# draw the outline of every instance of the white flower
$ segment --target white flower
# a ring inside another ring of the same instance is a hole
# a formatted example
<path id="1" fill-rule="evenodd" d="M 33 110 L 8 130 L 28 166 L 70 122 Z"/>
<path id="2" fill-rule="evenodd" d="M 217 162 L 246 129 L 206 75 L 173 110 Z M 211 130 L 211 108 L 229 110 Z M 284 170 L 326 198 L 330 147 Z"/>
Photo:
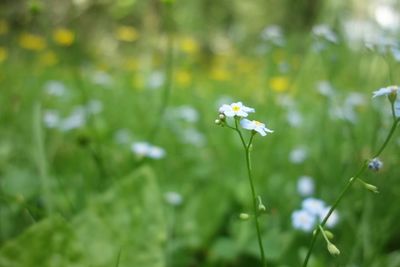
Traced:
<path id="1" fill-rule="evenodd" d="M 314 181 L 311 177 L 307 176 L 301 176 L 298 181 L 297 184 L 297 189 L 298 193 L 302 196 L 308 196 L 313 194 L 314 192 L 315 186 Z"/>
<path id="2" fill-rule="evenodd" d="M 93 83 L 99 85 L 105 86 L 109 86 L 113 84 L 113 80 L 111 76 L 107 73 L 102 71 L 96 71 L 92 76 L 91 78 Z"/>
<path id="3" fill-rule="evenodd" d="M 249 112 L 250 113 L 254 112 L 256 111 L 252 108 L 247 107 L 242 104 L 242 102 L 236 102 L 238 103 L 233 103 L 229 105 L 225 104 L 223 105 L 219 108 L 219 112 L 224 114 L 225 116 L 230 117 L 238 116 L 239 117 L 247 117 Z"/>
<path id="4" fill-rule="evenodd" d="M 164 85 L 165 79 L 165 75 L 160 71 L 153 71 L 149 76 L 147 82 L 147 86 L 151 89 L 155 89 L 159 88 Z"/>
<path id="5" fill-rule="evenodd" d="M 335 91 L 330 82 L 325 80 L 317 82 L 317 89 L 320 94 L 325 96 L 328 97 L 333 97 L 335 93 Z"/>
<path id="6" fill-rule="evenodd" d="M 54 128 L 58 127 L 58 126 L 60 122 L 60 117 L 58 112 L 54 110 L 46 110 L 43 115 L 43 119 L 44 123 L 45 124 L 47 128 Z"/>
<path id="7" fill-rule="evenodd" d="M 146 142 L 136 142 L 131 145 L 131 149 L 133 153 L 134 153 L 140 157 L 146 157 L 154 159 L 160 159 L 164 157 L 166 153 L 164 149 L 160 148 L 161 147 L 154 146 Z"/>
<path id="8" fill-rule="evenodd" d="M 383 96 L 393 94 L 397 94 L 398 88 L 398 86 L 393 85 L 391 86 L 385 87 L 373 92 L 373 98 L 377 97 L 378 96 Z"/>
<path id="9" fill-rule="evenodd" d="M 312 30 L 314 35 L 325 38 L 327 40 L 333 43 L 337 43 L 338 41 L 337 35 L 335 33 L 328 25 L 322 24 L 320 25 L 318 25 L 314 26 Z"/>
<path id="10" fill-rule="evenodd" d="M 165 150 L 159 147 L 155 146 L 151 146 L 149 150 L 147 155 L 149 158 L 156 159 L 160 159 L 164 157 L 165 155 Z"/>
<path id="11" fill-rule="evenodd" d="M 165 199 L 167 203 L 173 206 L 178 206 L 182 204 L 183 200 L 182 196 L 179 193 L 175 192 L 166 192 L 164 195 Z"/>
<path id="12" fill-rule="evenodd" d="M 394 103 L 394 107 L 395 115 L 396 117 L 400 117 L 400 95 L 397 95 L 396 101 Z"/>
<path id="13" fill-rule="evenodd" d="M 86 113 L 84 108 L 80 106 L 76 107 L 75 107 L 70 116 L 62 120 L 59 126 L 59 129 L 64 132 L 83 127 L 86 123 Z"/>
<path id="14" fill-rule="evenodd" d="M 310 214 L 315 215 L 320 217 L 322 213 L 323 214 L 324 214 L 325 208 L 325 203 L 321 200 L 314 198 L 311 197 L 304 200 L 303 200 L 302 204 L 302 208 L 310 213 Z"/>
<path id="15" fill-rule="evenodd" d="M 101 113 L 103 109 L 103 105 L 101 101 L 94 99 L 92 100 L 91 100 L 87 103 L 86 108 L 88 112 L 88 113 L 95 114 Z"/>
<path id="16" fill-rule="evenodd" d="M 64 96 L 67 90 L 66 86 L 61 82 L 59 81 L 52 80 L 47 82 L 46 83 L 44 86 L 44 90 L 45 90 L 47 94 L 57 96 Z"/>
<path id="17" fill-rule="evenodd" d="M 333 211 L 326 223 L 326 225 L 328 228 L 332 228 L 337 224 L 339 220 L 339 216 L 337 212 L 335 211 Z M 325 207 L 319 215 L 319 219 L 322 223 L 322 221 L 328 213 L 330 209 L 330 207 Z"/>
<path id="18" fill-rule="evenodd" d="M 297 210 L 292 213 L 292 224 L 295 229 L 298 229 L 307 232 L 311 232 L 313 229 L 316 222 L 316 217 L 312 214 L 310 213 L 306 210 Z"/>
<path id="19" fill-rule="evenodd" d="M 254 120 L 251 121 L 247 119 L 242 119 L 240 122 L 241 126 L 245 129 L 249 130 L 253 130 L 257 132 L 262 136 L 268 135 L 266 134 L 268 133 L 272 133 L 273 131 L 267 128 L 266 128 L 265 124 L 262 123 L 258 121 Z"/>
<path id="20" fill-rule="evenodd" d="M 304 162 L 308 155 L 307 155 L 308 153 L 306 149 L 302 147 L 298 147 L 294 149 L 290 152 L 289 158 L 291 162 L 295 164 L 299 164 L 303 162 Z"/>
<path id="21" fill-rule="evenodd" d="M 292 109 L 293 110 L 289 110 L 289 112 L 287 114 L 287 119 L 289 124 L 293 127 L 298 127 L 302 124 L 303 120 L 303 118 L 301 114 L 296 110 Z"/>

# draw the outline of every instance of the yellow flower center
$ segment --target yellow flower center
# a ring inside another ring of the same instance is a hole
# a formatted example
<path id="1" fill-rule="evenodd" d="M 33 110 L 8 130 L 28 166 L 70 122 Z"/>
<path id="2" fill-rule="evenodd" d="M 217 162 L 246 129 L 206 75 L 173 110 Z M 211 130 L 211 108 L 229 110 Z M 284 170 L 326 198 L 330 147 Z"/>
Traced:
<path id="1" fill-rule="evenodd" d="M 234 112 L 236 112 L 240 111 L 240 107 L 238 106 L 233 106 L 232 108 Z"/>
<path id="2" fill-rule="evenodd" d="M 260 122 L 255 120 L 254 122 L 256 126 L 260 126 L 263 124 Z"/>

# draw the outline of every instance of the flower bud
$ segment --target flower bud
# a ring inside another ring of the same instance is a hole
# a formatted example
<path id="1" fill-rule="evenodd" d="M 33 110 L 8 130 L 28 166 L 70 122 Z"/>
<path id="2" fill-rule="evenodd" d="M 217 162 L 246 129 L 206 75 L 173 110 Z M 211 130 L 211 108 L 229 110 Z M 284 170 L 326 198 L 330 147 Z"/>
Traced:
<path id="1" fill-rule="evenodd" d="M 219 114 L 219 119 L 224 120 L 226 118 L 224 114 L 222 113 Z"/>
<path id="2" fill-rule="evenodd" d="M 250 218 L 249 214 L 245 213 L 240 213 L 239 218 L 244 221 L 248 220 Z"/>
<path id="3" fill-rule="evenodd" d="M 220 121 L 222 120 L 216 119 L 215 122 L 216 125 L 221 125 L 222 122 Z"/>
<path id="4" fill-rule="evenodd" d="M 375 186 L 371 184 L 365 183 L 364 185 L 366 189 L 374 193 L 379 193 L 378 188 Z"/>
<path id="5" fill-rule="evenodd" d="M 324 232 L 327 238 L 329 239 L 333 239 L 334 238 L 334 234 L 331 232 L 327 230 L 324 230 Z"/>
<path id="6" fill-rule="evenodd" d="M 261 203 L 259 203 L 258 206 L 258 210 L 261 214 L 262 213 L 266 211 L 266 207 Z"/>
<path id="7" fill-rule="evenodd" d="M 340 250 L 333 244 L 329 242 L 327 245 L 327 248 L 328 250 L 331 255 L 335 256 L 340 254 Z"/>

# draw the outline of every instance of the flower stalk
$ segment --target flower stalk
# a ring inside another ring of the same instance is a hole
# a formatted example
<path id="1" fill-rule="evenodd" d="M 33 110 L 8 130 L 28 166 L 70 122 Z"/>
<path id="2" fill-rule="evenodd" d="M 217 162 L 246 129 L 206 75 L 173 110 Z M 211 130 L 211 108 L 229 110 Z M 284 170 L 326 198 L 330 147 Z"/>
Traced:
<path id="1" fill-rule="evenodd" d="M 357 173 L 352 177 L 351 177 L 338 197 L 332 206 L 327 214 L 322 221 L 319 227 L 324 227 L 329 218 L 341 201 L 346 193 L 351 188 L 355 181 L 359 181 L 361 176 L 368 167 L 368 159 L 362 165 Z M 379 148 L 377 153 L 372 157 L 375 158 L 379 157 L 384 150 L 386 148 L 394 133 L 400 120 L 400 118 L 394 117 L 393 123 L 387 136 L 381 147 Z M 320 231 L 318 229 L 313 236 L 307 254 L 303 263 L 302 267 L 307 267 L 311 254 L 317 238 Z M 393 109 L 393 102 L 392 107 Z"/>

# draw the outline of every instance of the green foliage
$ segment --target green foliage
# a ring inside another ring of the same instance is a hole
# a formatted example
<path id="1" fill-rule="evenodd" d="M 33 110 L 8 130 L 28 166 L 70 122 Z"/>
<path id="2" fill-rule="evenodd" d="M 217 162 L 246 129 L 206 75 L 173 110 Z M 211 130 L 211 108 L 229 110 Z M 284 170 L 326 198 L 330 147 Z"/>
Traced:
<path id="1" fill-rule="evenodd" d="M 113 187 L 101 194 L 93 196 L 85 208 L 79 213 L 68 221 L 58 215 L 44 219 L 31 227 L 17 238 L 6 243 L 0 251 L 0 266 L 84 266 L 115 266 L 120 251 L 121 253 L 119 266 L 142 266 L 157 267 L 164 266 L 163 247 L 165 243 L 166 234 L 161 201 L 159 197 L 159 191 L 153 171 L 148 167 L 143 167 L 127 177 L 115 183 Z"/>

